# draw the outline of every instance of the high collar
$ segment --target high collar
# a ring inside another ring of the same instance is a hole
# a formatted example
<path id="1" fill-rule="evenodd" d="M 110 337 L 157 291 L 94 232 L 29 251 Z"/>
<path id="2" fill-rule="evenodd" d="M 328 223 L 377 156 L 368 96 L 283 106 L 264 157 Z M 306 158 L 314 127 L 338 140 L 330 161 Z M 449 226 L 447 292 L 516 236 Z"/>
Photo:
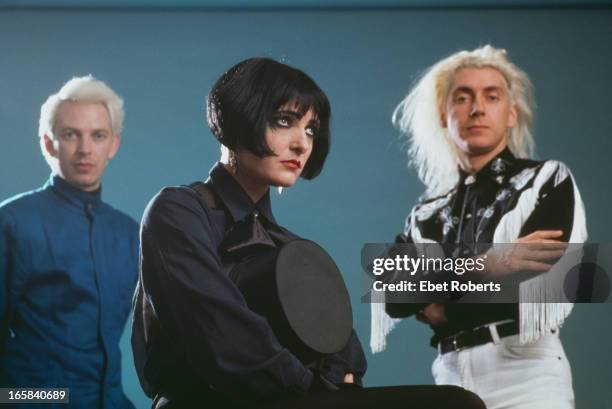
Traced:
<path id="1" fill-rule="evenodd" d="M 269 189 L 257 203 L 254 203 L 236 179 L 225 169 L 221 163 L 217 162 L 210 171 L 208 179 L 230 213 L 234 221 L 236 222 L 241 220 L 255 211 L 264 216 L 270 221 L 276 223 L 272 213 L 269 193 Z"/>
<path id="2" fill-rule="evenodd" d="M 516 161 L 516 158 L 507 146 L 506 148 L 488 162 L 475 174 L 470 174 L 459 167 L 459 172 L 460 176 L 459 181 L 460 185 L 468 185 L 478 181 L 491 180 L 500 185 L 506 181 L 510 170 Z"/>
<path id="3" fill-rule="evenodd" d="M 51 188 L 58 196 L 69 204 L 80 209 L 93 210 L 99 208 L 101 201 L 101 188 L 95 191 L 91 192 L 84 191 L 70 184 L 58 175 L 54 175 L 52 174 L 45 186 Z"/>

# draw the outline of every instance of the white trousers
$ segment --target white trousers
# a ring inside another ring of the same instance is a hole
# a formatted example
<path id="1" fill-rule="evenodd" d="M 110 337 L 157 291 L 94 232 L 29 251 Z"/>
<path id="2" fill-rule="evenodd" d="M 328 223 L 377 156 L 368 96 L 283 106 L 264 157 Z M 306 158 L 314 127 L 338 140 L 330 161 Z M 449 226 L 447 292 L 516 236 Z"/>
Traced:
<path id="1" fill-rule="evenodd" d="M 497 343 L 491 342 L 487 344 L 440 355 L 433 361 L 432 372 L 436 384 L 441 385 L 447 384 L 460 386 L 479 395 L 490 409 L 574 409 L 574 403 L 571 370 L 557 332 L 541 338 L 534 343 L 521 345 L 517 335 L 500 339 Z"/>

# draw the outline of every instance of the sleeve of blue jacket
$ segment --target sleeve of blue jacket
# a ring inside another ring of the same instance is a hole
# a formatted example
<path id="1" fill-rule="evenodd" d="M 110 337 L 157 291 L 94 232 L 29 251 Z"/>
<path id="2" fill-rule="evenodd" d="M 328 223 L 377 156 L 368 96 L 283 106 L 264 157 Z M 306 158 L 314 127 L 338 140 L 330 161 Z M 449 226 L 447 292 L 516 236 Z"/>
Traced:
<path id="1" fill-rule="evenodd" d="M 0 208 L 0 351 L 2 351 L 4 340 L 8 332 L 9 289 L 9 272 L 11 260 L 10 256 L 9 243 L 11 232 L 11 225 L 9 216 L 5 210 L 5 209 Z"/>

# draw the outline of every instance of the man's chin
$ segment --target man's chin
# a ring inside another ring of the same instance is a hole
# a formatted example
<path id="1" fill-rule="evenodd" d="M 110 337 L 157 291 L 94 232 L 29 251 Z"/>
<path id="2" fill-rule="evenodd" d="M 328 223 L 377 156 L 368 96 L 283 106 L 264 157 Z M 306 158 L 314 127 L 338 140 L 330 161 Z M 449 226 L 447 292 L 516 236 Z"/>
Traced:
<path id="1" fill-rule="evenodd" d="M 503 139 L 500 140 L 498 137 L 488 134 L 484 134 L 480 135 L 470 135 L 466 137 L 461 137 L 464 144 L 464 150 L 471 155 L 480 155 L 489 153 L 495 150 L 503 143 Z"/>
<path id="2" fill-rule="evenodd" d="M 469 141 L 467 145 L 467 151 L 468 155 L 473 156 L 479 156 L 488 154 L 496 150 L 499 145 L 495 144 L 488 143 L 485 141 Z"/>

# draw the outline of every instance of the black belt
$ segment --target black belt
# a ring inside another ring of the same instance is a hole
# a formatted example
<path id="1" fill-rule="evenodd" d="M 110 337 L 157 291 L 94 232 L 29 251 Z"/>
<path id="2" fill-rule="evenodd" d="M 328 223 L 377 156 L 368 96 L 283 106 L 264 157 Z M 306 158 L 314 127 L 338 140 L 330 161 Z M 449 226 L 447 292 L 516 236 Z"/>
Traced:
<path id="1" fill-rule="evenodd" d="M 494 341 L 492 332 L 496 330 L 500 338 L 511 336 L 519 333 L 519 324 L 515 321 L 497 324 L 492 324 L 460 332 L 452 336 L 444 338 L 439 342 L 438 347 L 439 353 L 444 354 L 450 352 L 485 344 Z"/>

